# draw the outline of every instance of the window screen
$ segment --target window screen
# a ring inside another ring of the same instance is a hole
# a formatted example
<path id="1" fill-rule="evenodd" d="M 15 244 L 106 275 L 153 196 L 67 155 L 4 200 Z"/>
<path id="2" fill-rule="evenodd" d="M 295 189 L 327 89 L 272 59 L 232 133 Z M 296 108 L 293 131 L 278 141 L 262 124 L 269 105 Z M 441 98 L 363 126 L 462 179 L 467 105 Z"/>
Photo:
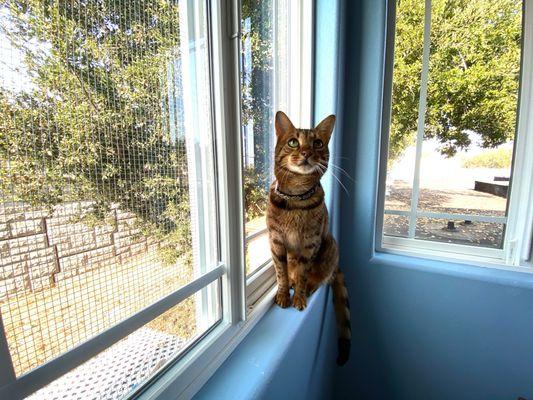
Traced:
<path id="1" fill-rule="evenodd" d="M 135 0 L 126 2 L 102 1 L 11 1 L 0 5 L 0 313 L 15 373 L 19 377 L 136 313 L 217 266 L 216 223 L 206 7 L 204 2 Z M 218 318 L 216 286 L 199 294 L 198 300 L 180 303 L 166 323 L 150 323 L 142 329 L 183 344 Z M 146 353 L 157 352 L 158 340 L 152 340 Z"/>

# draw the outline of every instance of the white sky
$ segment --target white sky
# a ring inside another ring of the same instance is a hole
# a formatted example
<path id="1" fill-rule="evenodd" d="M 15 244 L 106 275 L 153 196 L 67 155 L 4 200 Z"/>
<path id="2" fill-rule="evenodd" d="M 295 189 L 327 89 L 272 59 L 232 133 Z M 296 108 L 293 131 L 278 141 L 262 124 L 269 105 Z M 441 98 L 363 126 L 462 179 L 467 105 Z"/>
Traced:
<path id="1" fill-rule="evenodd" d="M 17 92 L 30 90 L 33 85 L 24 63 L 24 53 L 13 45 L 4 32 L 10 28 L 9 13 L 7 7 L 0 7 L 0 85 L 6 89 Z"/>
<path id="2" fill-rule="evenodd" d="M 420 187 L 424 188 L 460 190 L 473 188 L 475 180 L 483 180 L 492 181 L 495 175 L 509 177 L 510 173 L 510 168 L 500 169 L 478 168 L 463 168 L 463 158 L 470 157 L 482 153 L 488 150 L 481 147 L 481 137 L 478 133 L 471 132 L 469 135 L 472 143 L 468 151 L 460 151 L 453 157 L 449 158 L 440 154 L 438 141 L 434 139 L 423 142 L 420 172 Z M 414 145 L 407 148 L 402 156 L 392 167 L 388 174 L 389 178 L 388 182 L 392 182 L 396 180 L 408 182 L 412 182 L 414 173 L 416 148 Z M 512 149 L 513 145 L 512 141 L 497 147 Z"/>

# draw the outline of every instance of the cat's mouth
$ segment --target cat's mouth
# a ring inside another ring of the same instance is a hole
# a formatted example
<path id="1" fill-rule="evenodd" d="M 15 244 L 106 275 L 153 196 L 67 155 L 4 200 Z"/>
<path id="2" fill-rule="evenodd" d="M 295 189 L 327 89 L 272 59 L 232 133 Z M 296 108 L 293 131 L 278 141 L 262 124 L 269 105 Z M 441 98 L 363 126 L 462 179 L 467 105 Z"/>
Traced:
<path id="1" fill-rule="evenodd" d="M 309 159 L 302 159 L 295 163 L 289 163 L 288 168 L 290 170 L 299 174 L 306 175 L 316 173 L 317 169 L 316 163 Z"/>

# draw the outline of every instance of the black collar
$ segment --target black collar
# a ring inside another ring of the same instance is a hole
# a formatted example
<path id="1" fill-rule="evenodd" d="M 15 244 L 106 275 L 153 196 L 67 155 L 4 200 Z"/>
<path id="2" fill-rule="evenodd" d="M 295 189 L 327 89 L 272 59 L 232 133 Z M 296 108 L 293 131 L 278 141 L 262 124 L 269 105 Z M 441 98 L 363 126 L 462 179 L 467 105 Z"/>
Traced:
<path id="1" fill-rule="evenodd" d="M 319 185 L 319 183 L 318 183 L 312 187 L 312 188 L 305 192 L 301 194 L 287 194 L 280 191 L 278 187 L 278 183 L 276 180 L 275 189 L 275 193 L 280 197 L 286 200 L 298 200 L 302 201 L 308 199 L 314 195 Z"/>

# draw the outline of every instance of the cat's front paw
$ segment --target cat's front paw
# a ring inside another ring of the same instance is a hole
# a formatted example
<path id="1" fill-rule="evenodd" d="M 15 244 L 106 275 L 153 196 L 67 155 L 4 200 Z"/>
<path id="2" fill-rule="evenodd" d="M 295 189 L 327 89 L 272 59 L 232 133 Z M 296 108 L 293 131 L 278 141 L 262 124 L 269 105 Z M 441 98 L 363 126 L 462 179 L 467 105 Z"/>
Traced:
<path id="1" fill-rule="evenodd" d="M 290 306 L 290 293 L 286 290 L 281 290 L 279 288 L 275 297 L 275 303 L 281 307 L 282 308 L 286 308 Z"/>
<path id="2" fill-rule="evenodd" d="M 304 310 L 306 308 L 307 304 L 307 302 L 305 296 L 302 296 L 296 295 L 293 297 L 293 301 L 292 303 L 294 308 L 295 308 L 300 311 Z"/>

